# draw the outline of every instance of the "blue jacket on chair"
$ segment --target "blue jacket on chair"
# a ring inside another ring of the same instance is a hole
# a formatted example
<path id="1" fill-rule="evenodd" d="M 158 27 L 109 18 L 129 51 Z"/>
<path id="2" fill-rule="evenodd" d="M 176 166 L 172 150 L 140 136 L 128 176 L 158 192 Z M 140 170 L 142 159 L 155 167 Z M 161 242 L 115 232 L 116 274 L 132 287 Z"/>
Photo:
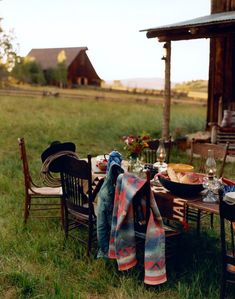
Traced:
<path id="1" fill-rule="evenodd" d="M 114 199 L 115 192 L 116 182 L 118 175 L 124 172 L 121 166 L 121 162 L 122 160 L 121 156 L 117 151 L 113 151 L 109 156 L 108 167 L 108 172 L 104 182 L 98 194 L 97 218 L 97 235 L 99 250 L 97 257 L 108 257 L 109 245 L 110 231 L 111 229 L 112 215 Z"/>

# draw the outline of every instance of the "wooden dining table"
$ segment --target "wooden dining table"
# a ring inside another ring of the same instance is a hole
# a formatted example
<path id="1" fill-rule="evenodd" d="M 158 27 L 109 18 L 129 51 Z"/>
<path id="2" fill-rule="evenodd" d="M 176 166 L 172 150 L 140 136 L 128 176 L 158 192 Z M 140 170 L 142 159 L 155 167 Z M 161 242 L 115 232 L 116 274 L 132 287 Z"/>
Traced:
<path id="1" fill-rule="evenodd" d="M 186 200 L 178 198 L 175 198 L 174 196 L 167 192 L 167 190 L 162 187 L 158 188 L 155 186 L 151 184 L 151 187 L 154 194 L 157 205 L 162 216 L 170 220 L 178 221 L 183 224 L 186 220 Z M 99 169 L 96 164 L 96 157 L 92 158 L 92 171 L 93 181 L 99 182 L 98 181 L 106 176 L 106 172 Z M 124 160 L 122 163 L 122 167 L 126 172 L 128 167 L 128 162 Z"/>
<path id="2" fill-rule="evenodd" d="M 194 197 L 186 196 L 184 197 L 175 195 L 169 191 L 159 184 L 152 183 L 151 186 L 153 192 L 160 212 L 163 216 L 170 220 L 177 221 L 181 223 L 187 222 L 186 212 L 187 214 L 187 208 L 191 208 L 198 209 L 199 211 L 211 213 L 215 214 L 219 214 L 219 203 L 211 203 L 203 202 L 203 195 L 199 194 Z M 105 177 L 106 173 L 105 171 L 101 171 L 96 165 L 96 159 L 92 157 L 92 172 L 94 177 L 101 178 Z M 124 160 L 122 165 L 125 171 L 127 169 L 127 164 L 128 162 Z"/>
<path id="3" fill-rule="evenodd" d="M 153 187 L 153 192 L 154 190 L 156 200 L 160 209 L 162 208 L 164 213 L 173 220 L 177 220 L 181 222 L 187 222 L 187 215 L 189 208 L 197 210 L 197 233 L 200 234 L 200 217 L 202 212 L 206 212 L 209 214 L 215 214 L 219 215 L 219 202 L 212 203 L 204 202 L 203 199 L 204 195 L 201 193 L 196 196 L 192 197 L 188 196 L 180 197 L 171 193 L 171 192 L 167 190 L 163 187 Z M 167 211 L 167 207 L 169 204 L 169 202 L 172 202 L 173 209 L 173 213 L 171 215 L 171 210 Z"/>

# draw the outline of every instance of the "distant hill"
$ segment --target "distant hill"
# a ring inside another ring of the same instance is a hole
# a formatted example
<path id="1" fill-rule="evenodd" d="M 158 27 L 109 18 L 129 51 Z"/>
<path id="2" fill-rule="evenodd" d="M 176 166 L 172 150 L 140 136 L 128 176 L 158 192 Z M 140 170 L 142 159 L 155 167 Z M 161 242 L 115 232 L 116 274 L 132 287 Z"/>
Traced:
<path id="1" fill-rule="evenodd" d="M 154 89 L 164 89 L 164 79 L 160 78 L 132 78 L 130 79 L 126 79 L 120 80 L 122 84 L 123 85 L 130 88 L 135 88 Z"/>
<path id="2" fill-rule="evenodd" d="M 106 87 L 111 87 L 114 89 L 122 90 L 129 89 L 137 89 L 141 90 L 145 89 L 154 90 L 164 90 L 164 79 L 160 78 L 131 78 L 129 79 L 125 79 L 109 81 L 106 81 L 105 84 Z M 208 81 L 206 80 L 191 80 L 193 81 L 180 82 L 182 83 L 171 82 L 172 93 L 173 92 L 182 93 L 182 92 L 193 98 L 197 97 L 202 98 L 206 98 L 207 96 L 207 89 Z"/>
<path id="3" fill-rule="evenodd" d="M 132 78 L 128 79 L 123 79 L 111 81 L 107 81 L 106 84 L 111 85 L 117 87 L 121 87 L 121 86 L 129 88 L 148 89 L 155 89 L 160 90 L 164 89 L 164 79 L 160 78 Z M 175 83 L 171 83 L 173 88 L 175 85 Z"/>
<path id="4" fill-rule="evenodd" d="M 208 85 L 208 81 L 206 80 L 194 80 L 185 82 L 179 83 L 177 83 L 174 87 L 175 90 L 181 91 L 188 92 L 192 91 L 203 92 L 207 93 Z"/>

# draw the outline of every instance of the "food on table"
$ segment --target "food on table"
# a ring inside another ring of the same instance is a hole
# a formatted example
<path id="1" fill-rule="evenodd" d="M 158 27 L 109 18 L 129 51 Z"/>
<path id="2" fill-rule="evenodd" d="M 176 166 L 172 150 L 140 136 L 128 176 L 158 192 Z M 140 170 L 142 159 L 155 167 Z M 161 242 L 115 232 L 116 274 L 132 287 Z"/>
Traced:
<path id="1" fill-rule="evenodd" d="M 170 167 L 176 172 L 191 172 L 195 169 L 194 168 L 192 165 L 179 163 L 170 163 L 169 162 L 168 167 Z"/>
<path id="2" fill-rule="evenodd" d="M 203 175 L 191 172 L 176 172 L 170 167 L 168 167 L 167 170 L 168 175 L 171 181 L 187 184 L 202 184 Z"/>
<path id="3" fill-rule="evenodd" d="M 107 166 L 108 162 L 108 158 L 107 160 L 106 155 L 99 155 L 98 157 L 97 155 L 96 162 L 96 166 L 102 171 L 106 171 Z"/>
<path id="4" fill-rule="evenodd" d="M 167 171 L 168 175 L 171 181 L 178 182 L 179 182 L 179 179 L 176 173 L 173 168 L 169 167 L 168 166 Z"/>

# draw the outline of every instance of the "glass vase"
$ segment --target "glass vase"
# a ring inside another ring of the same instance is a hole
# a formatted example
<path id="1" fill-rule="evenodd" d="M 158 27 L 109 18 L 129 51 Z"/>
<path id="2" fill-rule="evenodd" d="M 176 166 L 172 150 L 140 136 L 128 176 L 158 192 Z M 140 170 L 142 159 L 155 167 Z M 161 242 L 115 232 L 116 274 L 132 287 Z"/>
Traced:
<path id="1" fill-rule="evenodd" d="M 140 161 L 139 156 L 135 154 L 136 155 L 131 155 L 129 156 L 128 167 L 128 171 L 134 173 L 140 173 L 142 171 L 142 167 Z"/>

